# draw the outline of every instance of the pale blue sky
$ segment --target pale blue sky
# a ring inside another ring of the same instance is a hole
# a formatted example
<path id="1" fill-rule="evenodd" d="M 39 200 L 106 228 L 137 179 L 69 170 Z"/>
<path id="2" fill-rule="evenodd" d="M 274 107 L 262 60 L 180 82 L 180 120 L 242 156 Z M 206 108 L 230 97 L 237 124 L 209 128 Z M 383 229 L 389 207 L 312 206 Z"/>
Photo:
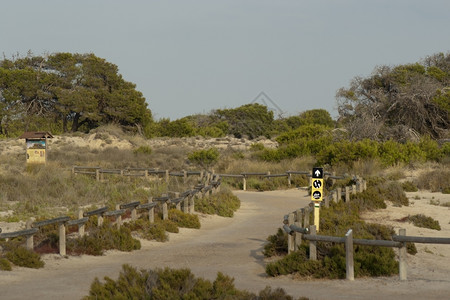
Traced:
<path id="1" fill-rule="evenodd" d="M 92 53 L 117 65 L 125 80 L 133 82 L 146 98 L 156 120 L 167 116 L 173 120 L 190 114 L 207 113 L 216 108 L 232 108 L 249 103 L 263 90 L 282 110 L 285 115 L 294 115 L 309 109 L 324 108 L 336 117 L 335 93 L 341 87 L 347 86 L 354 76 L 368 76 L 377 65 L 393 65 L 416 62 L 432 54 L 450 51 L 450 0 L 380 0 L 376 1 L 354 0 L 315 1 L 293 0 L 199 0 L 153 1 L 81 0 L 73 1 L 51 0 L 3 0 L 0 5 L 0 51 L 9 59 L 14 52 L 25 56 L 29 49 L 36 55 L 58 52 Z"/>

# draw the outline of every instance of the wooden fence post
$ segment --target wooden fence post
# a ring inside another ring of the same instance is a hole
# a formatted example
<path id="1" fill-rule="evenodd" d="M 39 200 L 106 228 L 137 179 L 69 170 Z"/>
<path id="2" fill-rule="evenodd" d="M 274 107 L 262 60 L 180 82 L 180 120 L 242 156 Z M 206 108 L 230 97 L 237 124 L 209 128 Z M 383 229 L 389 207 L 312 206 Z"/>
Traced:
<path id="1" fill-rule="evenodd" d="M 339 202 L 342 198 L 342 188 L 340 187 L 338 187 L 336 191 L 337 195 L 337 202 Z"/>
<path id="2" fill-rule="evenodd" d="M 176 209 L 181 211 L 181 202 L 177 202 L 176 205 Z M 179 192 L 175 192 L 175 193 L 174 197 L 177 198 L 179 198 L 180 197 L 180 193 Z"/>
<path id="3" fill-rule="evenodd" d="M 63 256 L 67 255 L 66 254 L 66 226 L 65 222 L 60 222 L 59 225 L 59 254 Z"/>
<path id="4" fill-rule="evenodd" d="M 190 196 L 189 195 L 185 197 L 183 201 L 183 212 L 185 213 L 189 213 L 189 198 Z"/>
<path id="5" fill-rule="evenodd" d="M 98 169 L 95 170 L 96 177 L 96 181 L 100 181 L 100 170 Z"/>
<path id="6" fill-rule="evenodd" d="M 131 220 L 135 221 L 136 219 L 137 221 L 137 206 L 135 206 L 131 208 Z"/>
<path id="7" fill-rule="evenodd" d="M 244 174 L 243 179 L 243 189 L 245 192 L 247 188 L 246 184 L 247 186 L 246 181 L 246 177 Z"/>
<path id="8" fill-rule="evenodd" d="M 195 211 L 195 202 L 194 195 L 189 195 L 188 199 L 189 207 L 189 213 L 194 213 Z"/>
<path id="9" fill-rule="evenodd" d="M 355 195 L 357 192 L 355 183 L 353 186 L 352 184 L 352 195 Z"/>
<path id="10" fill-rule="evenodd" d="M 295 251 L 295 237 L 292 235 L 288 234 L 288 254 L 294 251 Z M 294 224 L 294 213 L 290 213 L 288 216 L 288 226 Z"/>
<path id="11" fill-rule="evenodd" d="M 162 204 L 162 210 L 163 216 L 163 220 L 167 220 L 168 218 L 168 208 L 167 201 L 163 201 Z"/>
<path id="12" fill-rule="evenodd" d="M 116 223 L 117 229 L 120 229 L 122 222 L 122 215 L 120 214 L 116 216 Z M 120 210 L 120 206 L 118 203 L 115 208 L 116 210 Z"/>
<path id="13" fill-rule="evenodd" d="M 288 174 L 287 178 L 288 176 L 288 186 L 291 186 L 292 182 L 292 177 L 291 179 L 292 174 L 290 172 L 286 173 Z"/>
<path id="14" fill-rule="evenodd" d="M 317 260 L 317 242 L 315 241 L 310 241 L 309 244 L 309 256 L 310 260 Z M 310 225 L 309 228 L 309 232 L 311 236 L 315 236 L 316 234 L 316 226 L 314 225 Z"/>
<path id="15" fill-rule="evenodd" d="M 346 279 L 352 281 L 354 280 L 354 269 L 353 248 L 353 238 L 352 229 L 351 229 L 346 233 L 345 237 L 345 241 L 346 261 Z"/>
<path id="16" fill-rule="evenodd" d="M 80 237 L 83 237 L 85 233 L 85 223 L 78 225 L 78 233 Z M 80 209 L 78 211 L 78 219 L 82 219 L 83 217 L 83 211 L 84 210 Z"/>
<path id="17" fill-rule="evenodd" d="M 351 187 L 347 186 L 345 188 L 345 202 L 349 202 L 350 200 L 350 188 Z"/>
<path id="18" fill-rule="evenodd" d="M 169 170 L 165 170 L 165 180 L 168 185 L 169 181 L 169 175 L 170 177 L 169 173 Z"/>
<path id="19" fill-rule="evenodd" d="M 399 276 L 401 281 L 407 280 L 407 272 L 406 259 L 407 253 L 406 248 L 406 244 L 404 241 L 399 249 Z M 399 236 L 405 236 L 406 234 L 406 229 L 399 229 Z"/>
<path id="20" fill-rule="evenodd" d="M 187 181 L 187 171 L 185 170 L 183 170 L 183 183 L 185 184 Z"/>
<path id="21" fill-rule="evenodd" d="M 97 220 L 97 226 L 100 227 L 103 225 L 103 221 L 104 217 L 103 218 L 103 213 L 102 213 L 98 215 Z"/>
<path id="22" fill-rule="evenodd" d="M 302 239 L 302 234 L 296 231 L 295 236 L 294 251 L 296 251 L 298 250 L 300 245 L 301 245 Z M 296 210 L 295 215 L 296 213 L 296 221 L 294 224 L 299 227 L 302 227 L 303 217 L 302 211 L 300 210 Z"/>
<path id="23" fill-rule="evenodd" d="M 26 238 L 26 248 L 30 250 L 33 250 L 34 248 L 34 239 L 33 235 L 27 235 Z M 26 224 L 26 229 L 31 229 L 32 227 L 33 220 L 28 220 Z"/>
<path id="24" fill-rule="evenodd" d="M 149 209 L 149 221 L 151 224 L 154 223 L 154 207 L 153 207 Z M 153 203 L 153 199 L 154 198 L 150 197 L 149 196 L 148 203 Z"/>

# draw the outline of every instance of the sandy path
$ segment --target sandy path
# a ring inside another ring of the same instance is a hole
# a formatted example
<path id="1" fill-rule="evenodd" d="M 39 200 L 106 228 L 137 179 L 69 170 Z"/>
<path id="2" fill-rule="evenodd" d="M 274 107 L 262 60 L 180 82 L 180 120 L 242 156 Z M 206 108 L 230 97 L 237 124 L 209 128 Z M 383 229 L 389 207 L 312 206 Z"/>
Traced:
<path id="1" fill-rule="evenodd" d="M 314 299 L 448 299 L 450 292 L 450 276 L 449 255 L 427 257 L 434 262 L 441 260 L 444 264 L 434 263 L 432 269 L 419 260 L 412 258 L 407 281 L 402 283 L 398 278 L 358 279 L 353 282 L 334 280 L 297 281 L 288 277 L 276 278 L 267 278 L 264 274 L 264 261 L 262 249 L 268 235 L 275 233 L 280 226 L 284 214 L 306 205 L 310 200 L 301 190 L 271 192 L 235 192 L 242 200 L 241 208 L 233 218 L 226 218 L 206 216 L 202 220 L 202 228 L 198 230 L 182 229 L 179 234 L 171 234 L 169 243 L 143 242 L 141 250 L 128 253 L 113 251 L 102 257 L 90 257 L 90 256 L 62 258 L 56 255 L 45 256 L 46 265 L 44 269 L 36 270 L 16 268 L 11 272 L 0 271 L 0 299 L 79 299 L 88 293 L 90 284 L 95 277 L 103 278 L 105 276 L 116 278 L 123 264 L 127 263 L 140 268 L 168 267 L 179 268 L 188 267 L 198 276 L 213 279 L 219 271 L 235 278 L 236 287 L 256 292 L 268 285 L 275 287 L 282 287 L 290 294 L 296 296 L 306 296 Z"/>

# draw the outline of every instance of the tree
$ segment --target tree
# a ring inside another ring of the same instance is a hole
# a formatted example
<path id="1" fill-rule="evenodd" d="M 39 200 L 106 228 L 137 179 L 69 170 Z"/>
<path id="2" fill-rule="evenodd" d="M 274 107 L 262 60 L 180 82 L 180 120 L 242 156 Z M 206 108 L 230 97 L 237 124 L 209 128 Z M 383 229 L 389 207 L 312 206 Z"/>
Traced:
<path id="1" fill-rule="evenodd" d="M 450 78 L 450 54 L 436 54 L 419 63 L 391 67 L 385 66 L 377 67 L 368 78 L 357 77 L 352 81 L 349 88 L 341 88 L 337 93 L 339 121 L 347 130 L 351 139 L 371 138 L 377 140 L 395 139 L 400 141 L 416 138 L 420 135 L 429 135 L 436 139 L 448 136 L 450 126 L 448 106 Z"/>
<path id="2" fill-rule="evenodd" d="M 0 61 L 0 107 L 2 111 L 0 118 L 0 129 L 2 134 L 9 134 L 7 129 L 11 120 L 15 120 L 23 130 L 28 130 L 32 123 L 42 123 L 44 127 L 56 122 L 61 124 L 62 131 L 90 130 L 100 125 L 110 123 L 116 123 L 126 128 L 139 131 L 149 126 L 152 121 L 151 111 L 147 107 L 145 99 L 133 83 L 125 81 L 119 73 L 117 66 L 91 54 L 56 53 L 48 56 L 33 56 L 30 52 L 27 57 Z M 44 130 L 47 128 L 38 128 Z"/>
<path id="3" fill-rule="evenodd" d="M 261 136 L 270 137 L 270 131 L 272 127 L 274 119 L 273 112 L 269 111 L 267 107 L 256 103 L 244 105 L 234 109 L 220 109 L 213 112 L 213 116 L 215 116 L 219 122 L 224 120 L 228 125 L 229 133 L 239 138 L 245 136 L 251 139 Z"/>

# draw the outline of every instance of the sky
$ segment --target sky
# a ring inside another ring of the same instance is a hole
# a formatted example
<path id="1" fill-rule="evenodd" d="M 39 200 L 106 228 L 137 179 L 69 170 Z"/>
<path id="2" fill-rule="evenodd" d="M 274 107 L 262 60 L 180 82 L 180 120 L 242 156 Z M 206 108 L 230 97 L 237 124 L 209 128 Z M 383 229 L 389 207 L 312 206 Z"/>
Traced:
<path id="1" fill-rule="evenodd" d="M 326 109 L 333 117 L 337 117 L 335 93 L 339 88 L 348 87 L 352 79 L 358 76 L 368 77 L 375 67 L 382 65 L 392 66 L 418 62 L 430 55 L 450 52 L 450 1 L 446 0 L 307 0 L 121 0 L 82 0 L 72 1 L 50 0 L 3 0 L 0 5 L 0 51 L 6 59 L 18 54 L 25 57 L 29 50 L 36 56 L 60 52 L 81 53 L 92 53 L 118 66 L 119 72 L 126 81 L 133 82 L 138 90 L 142 92 L 155 119 L 168 118 L 172 120 L 195 114 L 207 114 L 216 109 L 234 108 L 254 102 L 265 104 L 278 116 L 292 116 L 311 109 Z M 262 92 L 268 96 L 257 97 Z"/>

